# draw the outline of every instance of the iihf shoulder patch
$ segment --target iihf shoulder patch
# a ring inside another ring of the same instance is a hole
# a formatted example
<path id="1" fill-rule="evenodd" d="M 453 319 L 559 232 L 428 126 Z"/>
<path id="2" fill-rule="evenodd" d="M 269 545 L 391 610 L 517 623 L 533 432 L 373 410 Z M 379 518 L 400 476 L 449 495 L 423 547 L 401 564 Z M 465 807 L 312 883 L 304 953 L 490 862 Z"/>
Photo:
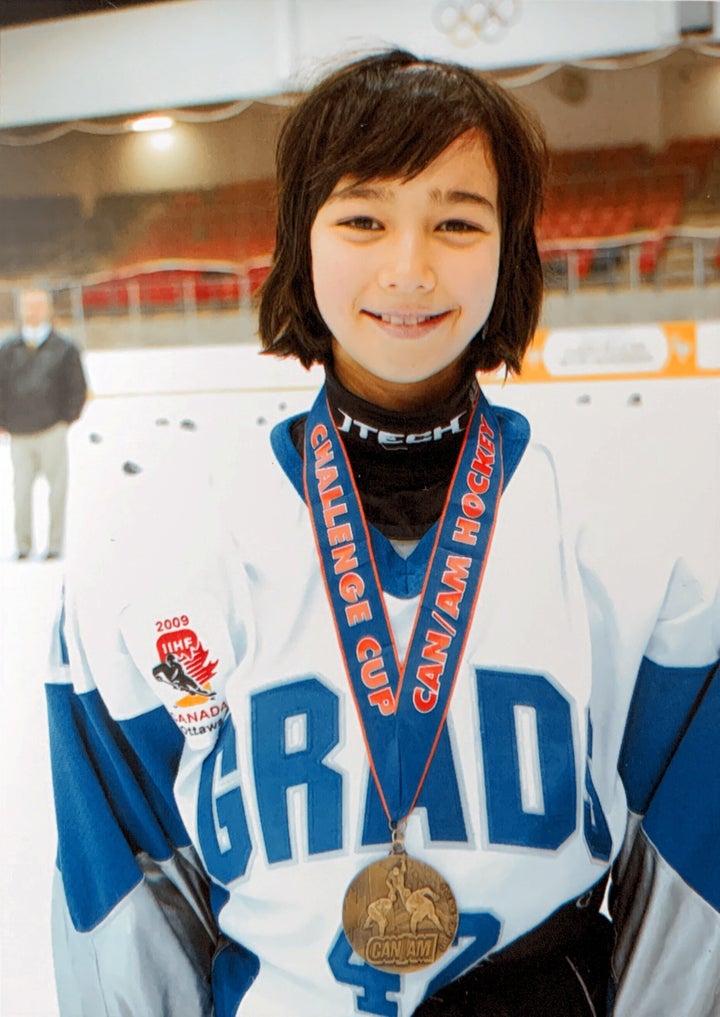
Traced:
<path id="1" fill-rule="evenodd" d="M 156 643 L 161 663 L 153 667 L 153 674 L 158 681 L 163 681 L 179 691 L 187 694 L 185 698 L 211 698 L 216 695 L 209 685 L 217 670 L 218 660 L 209 661 L 209 651 L 204 648 L 196 633 L 191 628 L 184 627 L 161 634 Z M 180 699 L 179 705 L 187 705 Z M 183 620 L 189 616 L 181 615 Z"/>
<path id="2" fill-rule="evenodd" d="M 225 615 L 219 602 L 209 595 L 196 593 L 177 597 L 158 594 L 156 601 L 151 595 L 139 602 L 126 606 L 121 615 L 121 631 L 127 647 L 139 671 L 164 705 L 193 748 L 205 749 L 214 743 L 228 710 L 224 697 L 225 680 L 236 664 Z"/>

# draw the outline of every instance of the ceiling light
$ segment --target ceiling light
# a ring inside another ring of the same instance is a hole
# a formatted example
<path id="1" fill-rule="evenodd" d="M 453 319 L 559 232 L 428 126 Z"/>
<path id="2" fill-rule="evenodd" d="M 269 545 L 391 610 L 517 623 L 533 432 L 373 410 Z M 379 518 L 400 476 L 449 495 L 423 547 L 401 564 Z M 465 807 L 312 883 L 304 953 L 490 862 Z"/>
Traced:
<path id="1" fill-rule="evenodd" d="M 162 131 L 167 130 L 173 127 L 174 121 L 172 117 L 165 115 L 147 115 L 135 119 L 129 123 L 129 129 L 136 132 Z"/>

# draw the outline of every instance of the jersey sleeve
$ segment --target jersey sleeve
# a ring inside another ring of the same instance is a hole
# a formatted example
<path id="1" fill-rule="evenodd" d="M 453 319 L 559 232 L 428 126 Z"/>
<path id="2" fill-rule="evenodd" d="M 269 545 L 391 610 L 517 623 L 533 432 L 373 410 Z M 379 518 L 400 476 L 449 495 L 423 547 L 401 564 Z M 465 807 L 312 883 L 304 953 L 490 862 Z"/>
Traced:
<path id="1" fill-rule="evenodd" d="M 58 995 L 62 1017 L 95 1017 L 121 1013 L 139 1017 L 151 1017 L 163 1013 L 182 1013 L 192 1017 L 213 1014 L 209 977 L 218 937 L 209 902 L 208 882 L 195 856 L 173 800 L 172 785 L 183 738 L 162 706 L 121 721 L 114 721 L 96 688 L 75 688 L 70 675 L 68 644 L 72 638 L 64 615 L 56 632 L 54 680 L 47 685 L 50 749 L 58 838 L 52 936 Z"/>
<path id="2" fill-rule="evenodd" d="M 620 759 L 620 771 L 628 798 L 629 820 L 625 844 L 615 867 L 611 906 L 616 935 L 614 966 L 618 988 L 614 1017 L 654 1017 L 662 1013 L 682 1014 L 686 1017 L 713 1017 L 720 1005 L 720 870 L 717 864 L 717 846 L 720 841 L 720 679 L 717 660 L 720 640 L 720 600 L 708 601 L 684 564 L 675 567 L 658 622 L 643 659 L 630 708 Z"/>
<path id="3" fill-rule="evenodd" d="M 174 793 L 181 760 L 187 752 L 204 752 L 223 718 L 224 682 L 244 653 L 248 637 L 245 605 L 232 600 L 226 580 L 228 554 L 198 480 L 198 453 L 184 453 L 161 471 L 157 461 L 169 450 L 142 446 L 141 472 L 125 473 L 116 462 L 96 464 L 104 485 L 103 513 L 95 505 L 76 517 L 62 606 L 53 637 L 50 672 L 46 689 L 57 842 L 56 871 L 52 910 L 52 942 L 61 1017 L 157 1017 L 168 1014 L 190 1017 L 225 1017 L 235 1013 L 222 1002 L 229 993 L 237 1002 L 253 969 L 243 949 L 219 934 L 216 916 L 222 905 L 193 846 Z M 214 730 L 183 725 L 187 712 L 176 705 L 189 695 L 209 705 Z M 188 687 L 167 684 L 169 673 L 178 673 Z M 177 498 L 177 478 L 186 474 L 187 486 Z"/>

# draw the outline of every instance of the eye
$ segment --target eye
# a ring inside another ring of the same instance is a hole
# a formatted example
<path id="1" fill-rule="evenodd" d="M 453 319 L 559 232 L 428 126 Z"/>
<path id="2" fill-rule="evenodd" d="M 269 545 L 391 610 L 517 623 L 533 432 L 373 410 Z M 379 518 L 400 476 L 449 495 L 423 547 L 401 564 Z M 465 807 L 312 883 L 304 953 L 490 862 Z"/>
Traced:
<path id="1" fill-rule="evenodd" d="M 477 224 L 463 220 L 451 219 L 443 222 L 438 225 L 437 230 L 441 232 L 458 233 L 484 233 L 485 231 L 482 227 Z"/>
<path id="2" fill-rule="evenodd" d="M 339 225 L 355 230 L 362 231 L 379 231 L 383 229 L 382 224 L 372 217 L 366 216 L 354 216 L 340 221 Z"/>

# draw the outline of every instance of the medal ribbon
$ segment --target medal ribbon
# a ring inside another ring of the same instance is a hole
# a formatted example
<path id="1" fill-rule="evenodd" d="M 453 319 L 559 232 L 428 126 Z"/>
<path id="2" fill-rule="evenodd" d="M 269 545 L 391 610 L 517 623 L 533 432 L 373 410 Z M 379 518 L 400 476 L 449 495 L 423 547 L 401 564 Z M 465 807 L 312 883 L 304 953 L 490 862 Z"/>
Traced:
<path id="1" fill-rule="evenodd" d="M 445 721 L 490 548 L 503 481 L 501 438 L 495 415 L 481 392 L 475 403 L 439 523 L 405 660 L 399 659 L 385 605 L 367 525 L 346 452 L 329 409 L 324 387 L 317 397 L 306 421 L 304 467 L 305 496 L 310 512 L 321 570 L 368 754 L 369 763 L 386 815 L 391 823 L 404 819 L 414 806 L 433 757 Z"/>

